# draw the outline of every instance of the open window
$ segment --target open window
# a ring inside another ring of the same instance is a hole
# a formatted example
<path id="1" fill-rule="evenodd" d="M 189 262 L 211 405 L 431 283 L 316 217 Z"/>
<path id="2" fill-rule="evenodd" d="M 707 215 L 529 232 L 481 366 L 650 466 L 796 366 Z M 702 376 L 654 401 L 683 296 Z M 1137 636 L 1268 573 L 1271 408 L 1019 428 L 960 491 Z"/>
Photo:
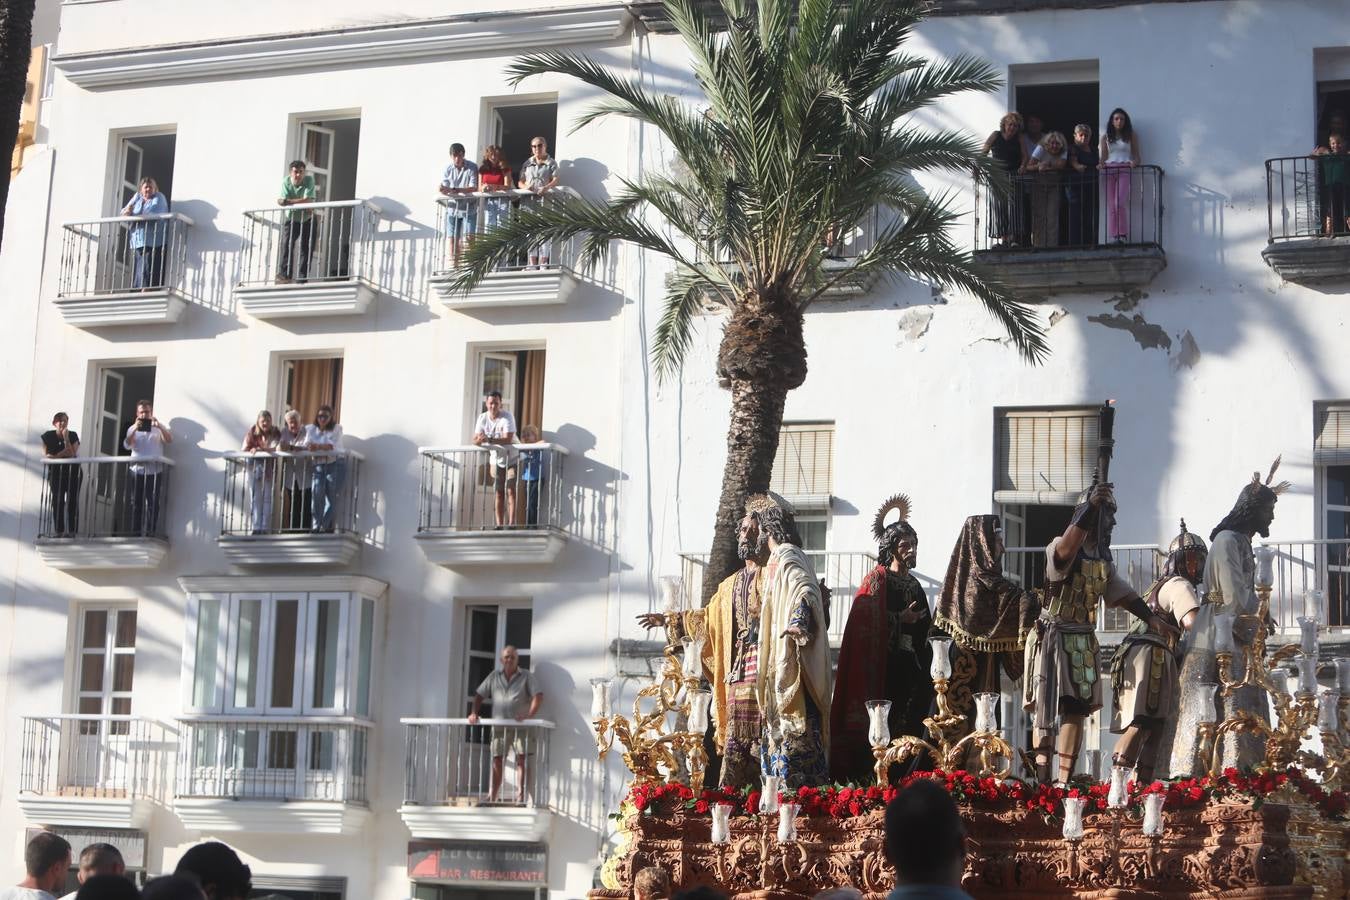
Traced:
<path id="1" fill-rule="evenodd" d="M 123 446 L 124 435 L 135 419 L 136 407 L 140 400 L 153 400 L 156 378 L 156 366 L 152 363 L 111 363 L 98 366 L 95 373 L 97 400 L 90 419 L 96 442 L 91 446 L 87 443 L 81 450 L 81 455 L 116 456 L 130 453 Z"/>
<path id="2" fill-rule="evenodd" d="M 1293 545 L 1288 553 L 1289 560 L 1280 564 L 1296 580 L 1286 588 L 1286 593 L 1315 586 L 1324 589 L 1326 606 L 1325 625 L 1342 628 L 1350 625 L 1350 401 L 1319 403 L 1315 411 L 1316 430 L 1314 444 L 1315 484 L 1318 510 L 1316 536 L 1321 542 L 1311 554 L 1305 545 Z"/>
<path id="3" fill-rule="evenodd" d="M 489 392 L 496 391 L 502 395 L 503 410 L 511 413 L 519 430 L 530 424 L 542 430 L 545 364 L 546 352 L 543 347 L 529 348 L 482 349 L 473 354 L 473 369 L 470 383 L 474 392 L 467 407 L 471 411 L 466 428 L 470 440 L 479 414 L 486 410 L 484 398 Z"/>
<path id="4" fill-rule="evenodd" d="M 826 576 L 826 551 L 829 533 L 834 427 L 832 422 L 788 422 L 781 425 L 778 448 L 770 478 L 770 489 L 792 503 L 802 545 L 818 575 Z"/>
<path id="5" fill-rule="evenodd" d="M 309 423 L 320 405 L 333 406 L 335 420 L 341 422 L 342 383 L 344 363 L 343 356 L 321 351 L 313 355 L 289 355 L 279 358 L 278 390 L 273 404 L 278 411 L 277 420 L 285 410 L 295 409 L 299 411 L 302 423 Z"/>
<path id="6" fill-rule="evenodd" d="M 514 646 L 518 653 L 518 666 L 529 671 L 531 656 L 532 608 L 528 600 L 489 604 L 474 603 L 466 608 L 466 618 L 463 679 L 466 715 L 471 711 L 475 691 L 497 667 L 502 650 L 507 646 Z M 486 717 L 492 714 L 490 698 L 484 698 L 482 715 Z"/>
<path id="7" fill-rule="evenodd" d="M 530 142 L 533 137 L 542 136 L 547 141 L 549 154 L 556 159 L 558 155 L 556 142 L 558 106 L 555 98 L 536 99 L 513 97 L 486 101 L 485 131 L 481 145 L 497 144 L 512 167 L 515 178 L 519 178 L 521 166 L 531 154 Z M 480 147 L 478 159 L 483 155 Z"/>
<path id="8" fill-rule="evenodd" d="M 360 117 L 331 115 L 320 118 L 305 118 L 297 121 L 296 144 L 287 160 L 303 159 L 315 182 L 317 202 L 355 201 L 361 122 Z M 351 249 L 358 216 L 356 206 L 333 207 L 318 213 L 318 232 L 315 236 L 310 271 L 314 277 L 337 279 L 348 277 L 351 271 Z"/>
<path id="9" fill-rule="evenodd" d="M 119 134 L 114 141 L 114 178 L 111 183 L 106 205 L 106 215 L 116 216 L 137 193 L 143 176 L 155 179 L 159 191 L 172 203 L 176 140 L 175 131 L 160 131 Z"/>

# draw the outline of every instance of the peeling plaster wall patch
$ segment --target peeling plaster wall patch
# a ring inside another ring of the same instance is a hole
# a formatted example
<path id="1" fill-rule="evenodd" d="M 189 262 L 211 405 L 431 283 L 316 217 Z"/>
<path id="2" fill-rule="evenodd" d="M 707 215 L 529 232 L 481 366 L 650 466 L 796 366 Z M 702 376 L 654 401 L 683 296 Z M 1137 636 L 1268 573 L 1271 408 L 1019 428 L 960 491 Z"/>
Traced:
<path id="1" fill-rule="evenodd" d="M 1201 354 L 1198 345 L 1190 331 L 1186 330 L 1180 337 L 1179 342 L 1180 346 L 1176 355 L 1172 361 L 1172 366 L 1174 371 L 1193 368 L 1199 361 Z"/>
<path id="2" fill-rule="evenodd" d="M 1169 352 L 1173 343 L 1161 326 L 1149 323 L 1140 315 L 1127 316 L 1123 314 L 1101 314 L 1087 317 L 1089 321 L 1103 325 L 1110 328 L 1128 331 L 1143 349 L 1160 349 Z"/>
<path id="3" fill-rule="evenodd" d="M 1048 327 L 1053 327 L 1061 320 L 1068 316 L 1068 311 L 1062 307 L 1057 307 L 1051 311 L 1048 317 Z"/>
<path id="4" fill-rule="evenodd" d="M 917 340 L 925 335 L 933 318 L 933 311 L 929 308 L 912 308 L 904 312 L 899 316 L 898 327 L 903 338 L 907 340 Z"/>

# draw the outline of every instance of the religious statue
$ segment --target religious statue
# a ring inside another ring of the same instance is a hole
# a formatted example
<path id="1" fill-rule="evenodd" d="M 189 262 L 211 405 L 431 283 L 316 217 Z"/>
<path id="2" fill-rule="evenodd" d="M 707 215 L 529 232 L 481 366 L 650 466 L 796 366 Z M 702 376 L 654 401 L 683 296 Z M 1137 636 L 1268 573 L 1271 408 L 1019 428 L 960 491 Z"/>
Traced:
<path id="1" fill-rule="evenodd" d="M 1136 783 L 1152 783 L 1167 725 L 1175 718 L 1182 699 L 1177 667 L 1178 646 L 1139 621 L 1124 639 L 1113 657 L 1111 668 L 1114 709 L 1110 731 L 1124 736 L 1118 741 L 1112 763 L 1135 770 Z M 1171 542 L 1161 577 L 1145 592 L 1144 599 L 1151 610 L 1169 624 L 1189 632 L 1201 602 L 1197 590 L 1205 565 L 1207 551 L 1203 539 L 1187 530 L 1183 518 L 1178 536 Z"/>
<path id="2" fill-rule="evenodd" d="M 929 673 L 931 653 L 927 640 L 931 616 L 925 592 L 911 571 L 917 560 L 918 535 L 909 522 L 910 504 L 906 495 L 897 495 L 888 500 L 875 515 L 872 531 L 878 543 L 878 564 L 865 576 L 849 613 L 840 649 L 831 712 L 830 773 L 835 782 L 867 783 L 872 776 L 874 760 L 868 741 L 869 720 L 865 704 L 869 700 L 890 700 L 889 733 L 922 736 L 934 693 Z M 892 511 L 899 515 L 889 526 L 884 521 Z"/>
<path id="3" fill-rule="evenodd" d="M 832 688 L 832 667 L 821 590 L 809 560 L 800 547 L 800 540 L 790 506 L 781 498 L 766 493 L 749 498 L 741 535 L 756 549 L 756 555 L 768 550 L 762 581 L 756 690 L 764 725 L 761 747 L 761 773 L 779 778 L 786 791 L 822 783 L 828 779 L 827 749 Z"/>
<path id="4" fill-rule="evenodd" d="M 1000 692 L 1000 667 L 1013 682 L 1023 675 L 1022 648 L 1039 612 L 1039 601 L 1003 575 L 1002 562 L 1004 541 L 1000 518 L 993 515 L 968 516 L 953 550 L 935 612 L 934 630 L 947 634 L 968 660 L 967 664 L 954 664 L 949 696 L 952 710 L 972 720 L 972 693 Z"/>
<path id="5" fill-rule="evenodd" d="M 1085 719 L 1102 706 L 1096 622 L 1099 597 L 1112 607 L 1123 607 L 1148 625 L 1150 631 L 1168 641 L 1179 639 L 1179 631 L 1151 609 L 1116 571 L 1109 546 L 1117 508 L 1110 483 L 1100 480 L 1085 493 L 1064 533 L 1052 540 L 1046 550 L 1046 606 L 1041 612 L 1034 637 L 1026 643 L 1027 675 L 1023 705 L 1032 714 L 1033 748 L 1038 780 L 1050 780 L 1052 755 L 1059 760 L 1054 781 L 1065 784 L 1071 777 L 1081 748 Z"/>
<path id="6" fill-rule="evenodd" d="M 1194 642 L 1184 657 L 1181 676 L 1183 686 L 1219 680 L 1214 647 L 1215 612 L 1236 613 L 1232 634 L 1237 651 L 1233 657 L 1232 678 L 1241 679 L 1246 673 L 1243 649 L 1250 650 L 1258 628 L 1253 535 L 1268 537 L 1278 497 L 1290 488 L 1289 482 L 1271 483 L 1281 461 L 1277 457 L 1263 484 L 1258 471 L 1253 473 L 1251 481 L 1243 487 L 1231 512 L 1211 531 L 1211 545 L 1204 571 L 1205 594 L 1194 627 Z M 1198 729 L 1194 728 L 1196 711 L 1189 697 L 1183 697 L 1183 707 L 1172 751 L 1171 763 L 1172 775 L 1199 774 L 1206 770 L 1208 761 L 1196 759 Z M 1229 732 L 1224 738 L 1220 767 L 1250 768 L 1263 761 L 1265 753 L 1264 739 L 1258 734 Z M 1250 712 L 1264 721 L 1270 721 L 1267 693 L 1258 685 L 1248 685 L 1216 698 L 1219 722 L 1238 710 Z"/>

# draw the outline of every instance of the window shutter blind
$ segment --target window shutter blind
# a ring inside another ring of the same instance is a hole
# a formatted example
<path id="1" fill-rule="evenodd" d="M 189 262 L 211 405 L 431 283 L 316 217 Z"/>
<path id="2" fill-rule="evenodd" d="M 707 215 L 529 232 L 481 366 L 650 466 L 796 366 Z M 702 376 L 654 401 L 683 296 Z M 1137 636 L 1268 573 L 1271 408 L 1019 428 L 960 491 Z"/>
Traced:
<path id="1" fill-rule="evenodd" d="M 1316 414 L 1316 430 L 1314 448 L 1314 464 L 1323 466 L 1338 465 L 1350 465 L 1350 403 L 1325 404 L 1318 408 Z"/>
<path id="2" fill-rule="evenodd" d="M 834 426 L 828 423 L 797 423 L 783 425 L 780 432 L 779 444 L 770 480 L 770 489 L 786 498 L 797 508 L 815 508 L 828 507 L 832 488 L 832 458 Z"/>
<path id="3" fill-rule="evenodd" d="M 1082 491 L 1090 486 L 1095 467 L 1098 439 L 1098 418 L 1096 409 L 1078 410 L 1003 411 L 998 419 L 996 429 L 998 465 L 995 501 L 1005 504 L 1075 505 Z"/>

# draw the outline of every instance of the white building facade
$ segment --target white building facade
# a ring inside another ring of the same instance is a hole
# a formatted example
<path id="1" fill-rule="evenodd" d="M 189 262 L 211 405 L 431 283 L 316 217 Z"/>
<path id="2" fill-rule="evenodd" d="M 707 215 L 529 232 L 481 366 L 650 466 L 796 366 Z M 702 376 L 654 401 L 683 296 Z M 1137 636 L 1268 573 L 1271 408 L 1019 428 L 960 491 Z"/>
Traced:
<path id="1" fill-rule="evenodd" d="M 645 361 L 665 269 L 625 247 L 594 273 L 575 272 L 571 247 L 546 248 L 540 269 L 520 260 L 465 298 L 445 290 L 457 206 L 436 194 L 452 141 L 476 160 L 495 142 L 518 170 L 535 136 L 547 137 L 565 188 L 599 199 L 669 157 L 650 130 L 617 118 L 571 131 L 595 95 L 564 79 L 509 84 L 505 68 L 518 53 L 549 47 L 584 52 L 659 92 L 689 92 L 688 62 L 654 9 L 611 3 L 526 2 L 511 9 L 399 0 L 376 12 L 354 0 L 286 7 L 241 0 L 223 17 L 164 0 L 67 0 L 62 8 L 44 150 L 30 158 L 10 192 L 0 282 L 10 349 L 3 359 L 4 496 L 0 793 L 0 875 L 17 877 L 26 828 L 51 826 L 79 840 L 112 834 L 146 874 L 171 870 L 187 845 L 225 839 L 251 864 L 260 891 L 331 897 L 581 896 L 607 847 L 623 766 L 595 762 L 588 679 L 613 673 L 629 699 L 640 664 L 614 642 L 643 638 L 632 617 L 654 607 L 660 575 L 697 577 L 718 499 L 728 399 L 712 374 L 721 320 L 709 316 L 679 381 L 657 385 Z M 969 183 L 933 181 L 968 211 L 960 236 L 1038 303 L 1053 353 L 1040 367 L 1025 365 L 974 301 L 903 281 L 872 284 L 817 304 L 805 318 L 812 374 L 789 399 L 774 486 L 797 502 L 807 544 L 834 592 L 834 632 L 867 565 L 872 511 L 895 491 L 912 496 L 922 571 L 935 591 L 964 517 L 994 511 L 1006 517 L 1013 574 L 1037 582 L 1035 548 L 1061 527 L 1095 457 L 1095 406 L 1116 399 L 1117 562 L 1143 589 L 1181 516 L 1206 537 L 1249 477 L 1279 455 L 1295 490 L 1281 498 L 1271 538 L 1281 548 L 1276 620 L 1291 628 L 1308 588 L 1324 590 L 1323 622 L 1350 626 L 1345 543 L 1350 534 L 1350 368 L 1341 359 L 1350 237 L 1321 237 L 1323 171 L 1305 159 L 1337 105 L 1350 99 L 1350 28 L 1339 2 L 1220 2 L 956 4 L 921 27 L 913 49 L 940 57 L 974 52 L 1007 74 L 1003 92 L 960 97 L 922 114 L 926 123 L 986 136 L 1009 109 L 1038 113 L 1050 127 L 1100 126 L 1115 106 L 1130 111 L 1143 151 L 1126 242 L 1112 246 L 1103 206 L 1088 237 L 1037 250 L 991 248 L 989 208 Z M 342 453 L 242 459 L 236 451 L 259 409 L 312 416 L 328 402 L 345 430 Z M 470 442 L 485 390 L 542 435 L 516 467 L 516 506 L 497 530 L 493 460 Z M 537 721 L 468 727 L 468 697 L 509 642 L 546 695 Z M 174 435 L 158 471 L 133 466 L 118 448 L 142 398 Z M 300 158 L 316 177 L 317 219 L 291 219 L 276 203 L 289 161 Z M 167 195 L 171 211 L 137 239 L 117 214 L 146 175 Z M 83 462 L 44 464 L 40 435 L 57 410 L 68 412 Z M 282 242 L 310 243 L 308 271 L 277 280 Z M 312 529 L 316 475 L 337 497 L 331 531 Z M 487 803 L 493 737 L 509 748 L 498 803 Z M 472 215 L 510 214 L 510 202 L 483 198 Z M 523 772 L 514 759 L 517 738 L 530 749 Z M 1125 623 L 1103 617 L 1108 642 Z M 846 235 L 844 256 L 869 236 Z"/>

